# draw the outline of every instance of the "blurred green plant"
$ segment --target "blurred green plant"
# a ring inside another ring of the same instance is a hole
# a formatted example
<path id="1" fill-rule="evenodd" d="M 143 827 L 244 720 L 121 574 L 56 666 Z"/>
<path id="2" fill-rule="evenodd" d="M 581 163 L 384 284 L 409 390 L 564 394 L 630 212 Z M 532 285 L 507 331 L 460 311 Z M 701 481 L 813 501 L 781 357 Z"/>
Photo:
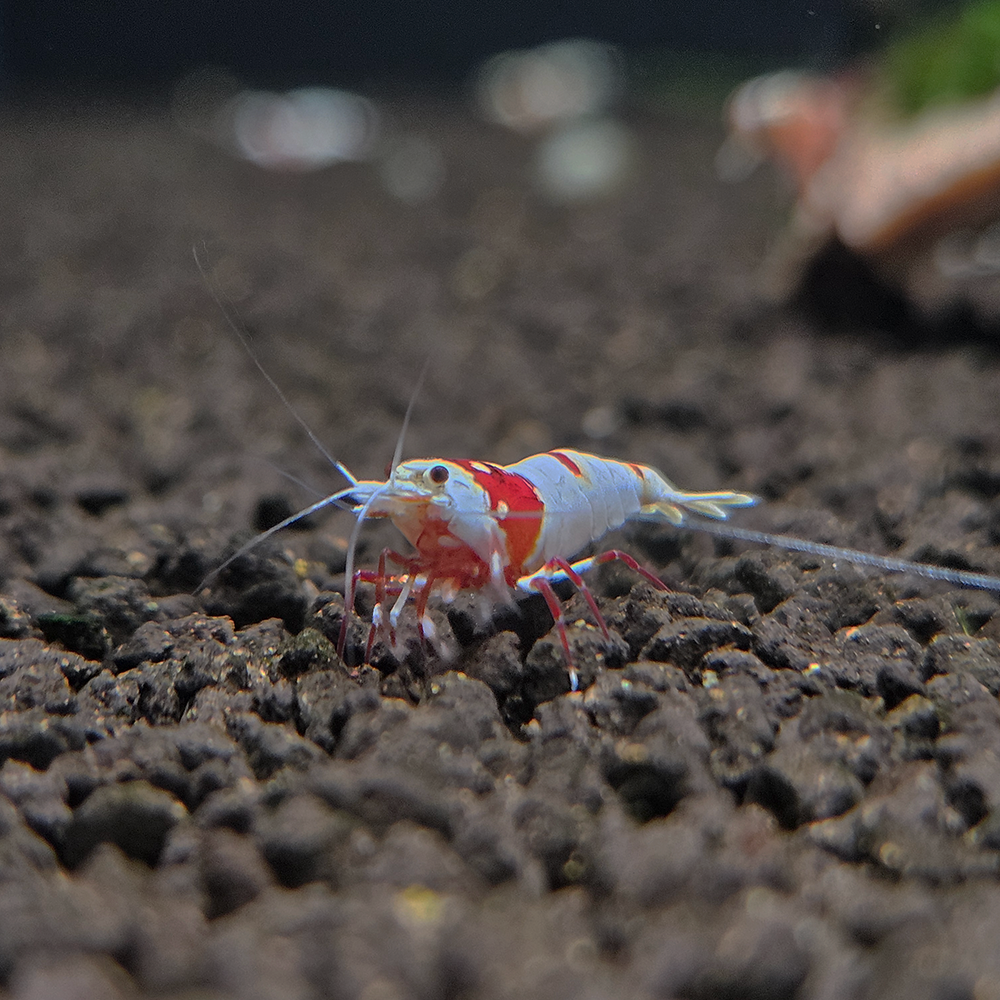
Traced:
<path id="1" fill-rule="evenodd" d="M 895 40 L 886 51 L 883 72 L 888 92 L 895 107 L 903 114 L 912 115 L 931 108 L 987 95 L 1000 88 L 1000 0 L 978 0 L 934 17 L 913 33 Z"/>

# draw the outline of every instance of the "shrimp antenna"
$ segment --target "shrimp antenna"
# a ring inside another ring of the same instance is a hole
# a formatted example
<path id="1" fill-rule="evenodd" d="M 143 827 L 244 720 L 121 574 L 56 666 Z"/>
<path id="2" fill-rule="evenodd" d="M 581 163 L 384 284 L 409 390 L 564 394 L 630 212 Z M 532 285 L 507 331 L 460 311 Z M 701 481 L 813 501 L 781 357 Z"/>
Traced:
<path id="1" fill-rule="evenodd" d="M 977 572 L 951 568 L 889 556 L 880 555 L 824 543 L 807 541 L 790 536 L 775 534 L 714 522 L 686 521 L 684 526 L 723 537 L 769 545 L 846 561 L 892 572 L 913 573 L 927 578 L 940 580 L 961 586 L 1000 593 L 1000 577 Z"/>
<path id="2" fill-rule="evenodd" d="M 337 648 L 338 657 L 344 658 L 349 617 L 352 613 L 355 595 L 354 566 L 356 550 L 361 528 L 373 504 L 385 491 L 390 484 L 391 479 L 371 494 L 357 512 L 356 520 L 349 539 L 345 566 L 344 601 L 344 608 Z"/>
<path id="3" fill-rule="evenodd" d="M 275 463 L 266 458 L 262 458 L 262 461 L 270 467 L 274 472 L 293 483 L 305 492 L 310 493 L 318 497 L 325 497 L 324 493 L 311 484 L 282 468 Z"/>
<path id="4" fill-rule="evenodd" d="M 376 499 L 394 482 L 395 472 L 401 460 L 407 431 L 416 402 L 424 383 L 431 359 L 428 357 L 423 366 L 409 401 L 397 441 L 392 459 L 389 477 L 383 487 L 374 491 L 356 513 L 356 520 L 349 539 L 345 567 L 345 580 L 344 611 L 338 643 L 338 654 L 343 659 L 349 617 L 353 610 L 355 592 L 354 579 L 354 567 L 357 544 L 359 540 L 361 527 Z"/>
<path id="5" fill-rule="evenodd" d="M 210 294 L 246 353 L 286 408 L 306 433 L 311 442 L 326 459 L 334 467 L 352 484 L 358 483 L 357 479 L 346 466 L 330 454 L 257 357 L 235 304 L 217 288 L 199 257 L 198 248 L 194 245 L 192 251 L 195 262 Z"/>
<path id="6" fill-rule="evenodd" d="M 324 498 L 291 515 L 272 527 L 256 535 L 203 578 L 194 590 L 197 594 L 227 567 L 267 539 L 285 528 L 314 513 L 329 506 L 335 506 L 341 509 L 354 511 L 357 505 L 349 500 L 354 487 L 353 485 Z"/>
<path id="7" fill-rule="evenodd" d="M 425 361 L 408 403 L 392 459 L 390 474 L 388 478 L 389 483 L 394 482 L 395 471 L 401 460 L 404 446 L 405 438 L 416 401 L 422 389 L 431 360 L 429 356 Z"/>

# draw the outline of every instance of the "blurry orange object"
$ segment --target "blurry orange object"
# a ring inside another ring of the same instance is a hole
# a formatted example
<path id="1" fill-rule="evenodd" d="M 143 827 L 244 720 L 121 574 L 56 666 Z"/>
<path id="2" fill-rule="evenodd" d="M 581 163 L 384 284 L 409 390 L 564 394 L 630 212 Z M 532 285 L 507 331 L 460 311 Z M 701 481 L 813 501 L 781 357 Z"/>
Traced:
<path id="1" fill-rule="evenodd" d="M 794 217 L 781 257 L 788 273 L 800 269 L 817 247 L 835 235 L 845 246 L 873 263 L 885 276 L 904 280 L 919 261 L 934 253 L 940 240 L 965 229 L 981 230 L 1000 219 L 1000 96 L 928 110 L 911 119 L 895 119 L 880 110 L 860 76 L 824 77 L 785 72 L 749 81 L 737 90 L 729 102 L 729 122 L 733 135 L 753 153 L 775 160 L 793 180 L 798 194 Z"/>

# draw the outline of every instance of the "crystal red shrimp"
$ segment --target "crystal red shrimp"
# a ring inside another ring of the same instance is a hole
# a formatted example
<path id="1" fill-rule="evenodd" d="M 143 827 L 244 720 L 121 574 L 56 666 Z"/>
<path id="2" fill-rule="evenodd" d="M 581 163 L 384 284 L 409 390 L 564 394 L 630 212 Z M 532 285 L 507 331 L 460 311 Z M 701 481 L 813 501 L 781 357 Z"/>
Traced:
<path id="1" fill-rule="evenodd" d="M 974 571 L 938 566 L 724 524 L 730 509 L 756 504 L 753 495 L 737 492 L 690 493 L 677 489 L 655 469 L 561 448 L 507 466 L 468 460 L 423 459 L 400 462 L 404 437 L 423 374 L 410 401 L 386 482 L 358 480 L 344 464 L 332 458 L 260 362 L 230 308 L 214 290 L 195 248 L 194 259 L 222 312 L 248 356 L 321 453 L 349 481 L 347 486 L 298 512 L 252 539 L 199 583 L 198 592 L 229 564 L 275 533 L 314 512 L 331 506 L 351 511 L 357 517 L 347 552 L 345 609 L 337 648 L 342 658 L 358 581 L 375 583 L 376 601 L 366 652 L 366 660 L 381 629 L 391 638 L 403 608 L 412 598 L 422 636 L 434 638 L 434 626 L 427 614 L 428 601 L 435 591 L 447 597 L 463 590 L 481 592 L 494 601 L 507 602 L 516 591 L 541 593 L 552 615 L 567 661 L 572 688 L 578 686 L 562 610 L 551 584 L 567 579 L 581 591 L 606 638 L 608 628 L 581 575 L 596 564 L 618 559 L 660 589 L 666 586 L 625 552 L 614 550 L 571 562 L 578 552 L 627 520 L 641 518 L 685 524 L 688 512 L 715 520 L 692 521 L 689 526 L 732 538 L 776 546 L 896 572 L 909 572 L 962 586 L 1000 592 L 1000 577 Z M 390 518 L 416 550 L 414 556 L 384 550 L 377 570 L 354 570 L 354 557 L 362 523 L 370 517 Z M 383 609 L 387 596 L 396 598 L 387 616 Z"/>
<path id="2" fill-rule="evenodd" d="M 617 559 L 662 590 L 666 586 L 628 554 L 617 549 L 573 561 L 578 552 L 630 519 L 660 520 L 734 538 L 806 552 L 896 572 L 909 572 L 963 586 L 1000 592 L 1000 578 L 983 573 L 933 565 L 723 524 L 732 508 L 752 506 L 758 499 L 749 494 L 729 491 L 696 493 L 679 490 L 654 468 L 560 448 L 505 466 L 473 460 L 421 459 L 400 462 L 401 434 L 387 481 L 359 480 L 341 463 L 335 463 L 350 485 L 305 508 L 252 539 L 215 570 L 198 589 L 226 566 L 265 539 L 311 513 L 332 506 L 349 510 L 357 517 L 347 551 L 345 605 L 337 651 L 344 657 L 348 624 L 358 582 L 374 583 L 376 598 L 365 654 L 366 662 L 380 633 L 394 646 L 396 628 L 404 608 L 413 602 L 421 637 L 435 641 L 435 628 L 426 608 L 434 592 L 449 598 L 461 591 L 479 592 L 493 603 L 509 602 L 514 592 L 540 593 L 548 605 L 564 651 L 572 690 L 579 685 L 561 604 L 551 584 L 568 579 L 581 592 L 606 639 L 609 629 L 581 575 L 595 565 Z M 354 558 L 362 524 L 369 518 L 389 518 L 415 549 L 411 556 L 384 549 L 376 569 L 354 570 Z M 712 519 L 687 522 L 688 512 Z M 385 610 L 388 597 L 394 598 L 389 612 Z"/>
<path id="3" fill-rule="evenodd" d="M 469 460 L 418 459 L 397 464 L 386 482 L 357 481 L 335 497 L 354 506 L 359 522 L 372 517 L 390 518 L 416 551 L 412 556 L 388 550 L 383 553 L 378 570 L 352 570 L 356 531 L 348 551 L 346 609 L 338 649 L 343 656 L 347 622 L 357 581 L 374 582 L 377 592 L 366 657 L 379 630 L 386 629 L 391 639 L 404 605 L 413 599 L 422 636 L 433 637 L 435 628 L 427 613 L 428 599 L 436 591 L 450 596 L 460 591 L 479 591 L 498 601 L 510 600 L 511 591 L 540 592 L 552 614 L 566 658 L 573 689 L 577 680 L 561 605 L 551 583 L 567 578 L 581 591 L 606 639 L 609 629 L 580 574 L 600 563 L 618 559 L 662 590 L 666 586 L 625 552 L 615 550 L 571 562 L 582 549 L 633 517 L 654 518 L 681 525 L 688 511 L 718 519 L 727 518 L 729 508 L 751 506 L 757 499 L 742 492 L 689 493 L 676 488 L 655 469 L 562 448 L 533 456 L 509 466 Z M 387 616 L 383 602 L 390 591 L 397 599 Z M 387 574 L 387 562 L 395 565 L 399 572 Z"/>

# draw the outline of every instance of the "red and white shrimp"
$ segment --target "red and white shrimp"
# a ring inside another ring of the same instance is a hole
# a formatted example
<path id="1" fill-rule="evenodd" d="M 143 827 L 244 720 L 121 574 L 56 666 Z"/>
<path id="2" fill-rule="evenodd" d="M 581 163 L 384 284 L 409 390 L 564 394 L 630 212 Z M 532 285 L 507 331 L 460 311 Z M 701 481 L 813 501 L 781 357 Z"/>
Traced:
<path id="1" fill-rule="evenodd" d="M 572 689 L 578 686 L 561 605 L 551 584 L 569 579 L 583 595 L 606 639 L 609 629 L 580 574 L 599 564 L 618 559 L 661 590 L 667 587 L 626 552 L 615 550 L 572 561 L 579 552 L 630 519 L 659 520 L 682 526 L 690 512 L 705 517 L 691 525 L 724 536 L 806 552 L 896 572 L 909 572 L 967 587 L 1000 592 L 1000 578 L 986 574 L 937 566 L 723 524 L 731 509 L 754 505 L 758 498 L 744 492 L 687 492 L 677 489 L 656 469 L 567 449 L 548 451 L 507 466 L 472 460 L 422 459 L 401 461 L 403 441 L 422 376 L 408 408 L 386 481 L 359 480 L 325 449 L 259 361 L 244 334 L 219 297 L 215 298 L 247 354 L 322 454 L 349 481 L 347 486 L 298 512 L 252 539 L 212 572 L 196 589 L 200 590 L 226 566 L 270 536 L 314 512 L 332 506 L 352 512 L 357 517 L 347 551 L 345 607 L 337 650 L 342 658 L 358 582 L 375 583 L 376 601 L 366 651 L 367 660 L 380 630 L 391 639 L 402 610 L 413 600 L 421 637 L 434 639 L 434 625 L 427 613 L 428 601 L 435 592 L 449 598 L 461 591 L 479 592 L 494 603 L 509 602 L 514 592 L 540 592 L 552 614 L 566 658 Z M 377 570 L 354 570 L 357 541 L 365 519 L 389 518 L 414 548 L 412 556 L 384 549 Z M 389 595 L 395 600 L 387 615 L 384 606 Z M 208 281 L 196 250 L 195 261 Z"/>
<path id="2" fill-rule="evenodd" d="M 399 462 L 402 435 L 387 480 L 357 480 L 342 463 L 335 463 L 350 485 L 284 520 L 252 540 L 215 571 L 219 570 L 272 534 L 315 511 L 331 506 L 352 511 L 357 518 L 347 552 L 345 607 L 338 644 L 338 655 L 344 656 L 348 623 L 359 581 L 375 584 L 376 598 L 366 650 L 367 659 L 380 632 L 393 644 L 396 626 L 406 605 L 414 603 L 421 638 L 435 640 L 435 627 L 426 610 L 433 593 L 449 598 L 463 591 L 480 592 L 492 604 L 510 602 L 513 592 L 541 593 L 550 610 L 564 651 L 572 690 L 578 687 L 562 606 L 551 584 L 569 579 L 583 595 L 606 639 L 610 635 L 599 608 L 580 575 L 598 564 L 618 559 L 661 590 L 666 586 L 627 553 L 616 549 L 574 561 L 574 555 L 630 519 L 659 520 L 682 526 L 690 513 L 722 522 L 732 509 L 754 505 L 758 499 L 744 492 L 687 492 L 677 488 L 655 469 L 563 448 L 535 455 L 507 467 L 480 461 L 431 458 Z M 700 520 L 691 525 L 725 536 L 798 550 L 893 571 L 912 572 L 964 586 L 1000 591 L 1000 579 L 990 575 L 927 564 Z M 376 569 L 353 569 L 360 528 L 370 518 L 389 518 L 415 550 L 411 555 L 384 549 Z M 385 610 L 388 597 L 394 600 L 389 612 Z"/>
<path id="3" fill-rule="evenodd" d="M 630 519 L 642 516 L 682 524 L 688 511 L 723 520 L 731 508 L 755 504 L 755 497 L 739 492 L 690 493 L 678 489 L 653 468 L 564 449 L 536 455 L 509 466 L 469 460 L 418 459 L 397 464 L 386 482 L 359 481 L 335 495 L 338 502 L 354 505 L 359 527 L 366 518 L 389 518 L 415 549 L 413 556 L 385 550 L 377 571 L 352 569 L 356 532 L 348 549 L 346 602 L 349 613 L 358 580 L 376 585 L 376 604 L 367 652 L 380 628 L 391 634 L 406 603 L 413 599 L 422 636 L 433 637 L 434 626 L 427 614 L 428 599 L 436 592 L 480 591 L 496 602 L 509 601 L 512 591 L 539 592 L 544 598 L 556 624 L 575 690 L 576 676 L 560 602 L 551 583 L 567 578 L 581 591 L 606 639 L 609 634 L 601 613 L 580 574 L 600 563 L 618 559 L 663 590 L 665 585 L 619 549 L 571 562 L 581 550 Z M 387 617 L 383 609 L 388 588 L 397 598 Z M 346 613 L 339 646 L 343 655 L 347 619 Z M 388 574 L 387 562 L 399 569 Z"/>

